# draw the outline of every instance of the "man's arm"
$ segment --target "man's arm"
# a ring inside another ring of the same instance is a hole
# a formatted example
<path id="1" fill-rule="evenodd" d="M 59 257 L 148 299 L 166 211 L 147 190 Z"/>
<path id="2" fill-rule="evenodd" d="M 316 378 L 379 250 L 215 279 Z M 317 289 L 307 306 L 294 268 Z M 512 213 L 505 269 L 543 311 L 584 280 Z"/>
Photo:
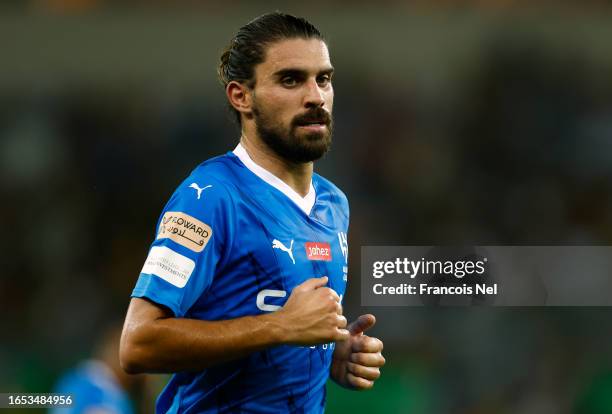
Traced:
<path id="1" fill-rule="evenodd" d="M 324 287 L 328 277 L 310 279 L 295 288 L 282 309 L 272 313 L 221 321 L 206 321 L 174 317 L 170 311 L 145 299 L 133 298 L 128 309 L 120 345 L 120 362 L 125 371 L 129 373 L 197 371 L 219 363 L 245 356 L 255 351 L 282 344 L 309 345 L 346 340 L 349 336 L 338 295 L 331 289 Z"/>

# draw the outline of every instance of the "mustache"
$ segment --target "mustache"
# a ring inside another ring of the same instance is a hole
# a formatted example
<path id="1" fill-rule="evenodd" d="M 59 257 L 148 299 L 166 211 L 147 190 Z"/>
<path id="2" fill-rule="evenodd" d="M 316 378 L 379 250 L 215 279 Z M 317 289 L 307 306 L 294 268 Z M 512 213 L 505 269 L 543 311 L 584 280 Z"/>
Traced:
<path id="1" fill-rule="evenodd" d="M 320 107 L 318 107 L 303 114 L 299 115 L 294 118 L 292 123 L 297 126 L 315 123 L 320 123 L 328 126 L 332 123 L 332 118 L 329 112 L 324 109 Z"/>

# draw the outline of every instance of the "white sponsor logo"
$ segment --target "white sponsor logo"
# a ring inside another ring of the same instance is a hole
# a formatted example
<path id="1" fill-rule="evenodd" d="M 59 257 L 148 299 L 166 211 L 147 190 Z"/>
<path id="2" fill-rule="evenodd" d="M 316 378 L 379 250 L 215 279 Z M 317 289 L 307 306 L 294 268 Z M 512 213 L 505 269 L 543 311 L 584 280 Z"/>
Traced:
<path id="1" fill-rule="evenodd" d="M 192 188 L 196 190 L 197 194 L 197 199 L 199 200 L 201 196 L 202 191 L 208 188 L 212 187 L 212 185 L 208 185 L 202 188 L 200 188 L 198 184 L 194 182 L 189 185 L 189 188 Z"/>
<path id="2" fill-rule="evenodd" d="M 329 257 L 330 255 L 330 249 L 328 248 L 311 247 L 309 250 L 309 254 L 311 255 L 318 256 L 322 256 Z"/>
<path id="3" fill-rule="evenodd" d="M 265 303 L 265 297 L 276 297 L 283 298 L 286 296 L 287 292 L 283 290 L 264 289 L 258 293 L 256 300 L 257 307 L 261 310 L 266 311 L 271 311 L 269 312 L 275 311 L 281 308 L 281 306 L 268 304 Z"/>
<path id="4" fill-rule="evenodd" d="M 192 260 L 164 246 L 154 246 L 151 249 L 143 267 L 141 273 L 154 275 L 159 277 L 177 287 L 183 288 L 189 279 L 195 267 L 195 262 Z"/>
<path id="5" fill-rule="evenodd" d="M 333 342 L 329 342 L 331 343 L 326 343 L 319 345 L 309 346 L 308 348 L 312 349 L 316 349 L 318 347 L 321 349 L 325 350 L 328 349 L 328 348 L 333 350 L 335 347 L 335 343 Z M 300 348 L 305 348 L 305 346 L 304 346 Z"/>
<path id="6" fill-rule="evenodd" d="M 279 249 L 287 253 L 290 257 L 294 265 L 295 261 L 293 256 L 292 249 L 294 241 L 292 238 L 289 248 L 286 247 L 283 243 L 276 239 L 273 240 L 272 248 L 277 249 Z"/>
<path id="7" fill-rule="evenodd" d="M 283 298 L 286 297 L 287 293 L 286 291 L 282 290 L 264 289 L 257 294 L 256 301 L 257 306 L 260 310 L 272 312 L 280 309 L 283 306 L 269 304 L 265 303 L 266 298 L 269 297 Z M 343 295 L 339 295 L 340 301 L 342 304 Z"/>
<path id="8" fill-rule="evenodd" d="M 348 246 L 347 237 L 346 233 L 342 232 L 338 232 L 338 238 L 341 250 L 346 262 L 348 261 Z"/>

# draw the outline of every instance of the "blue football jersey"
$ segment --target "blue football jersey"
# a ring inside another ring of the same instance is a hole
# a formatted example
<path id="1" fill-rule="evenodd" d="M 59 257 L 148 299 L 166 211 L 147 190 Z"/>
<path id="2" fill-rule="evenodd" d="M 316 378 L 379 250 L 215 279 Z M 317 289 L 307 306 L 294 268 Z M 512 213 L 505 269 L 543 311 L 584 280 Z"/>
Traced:
<path id="1" fill-rule="evenodd" d="M 53 392 L 66 396 L 70 395 L 72 400 L 72 406 L 64 408 L 54 408 L 50 410 L 50 414 L 86 414 L 91 413 L 120 414 L 134 414 L 134 410 L 129 396 L 120 386 L 111 370 L 103 362 L 95 360 L 87 360 L 65 374 L 59 380 Z"/>
<path id="2" fill-rule="evenodd" d="M 299 205 L 284 191 L 247 165 L 233 151 L 200 164 L 177 189 L 165 207 L 158 222 L 155 237 L 132 296 L 146 298 L 171 310 L 176 317 L 206 320 L 224 320 L 276 311 L 286 302 L 293 288 L 310 278 L 328 276 L 328 285 L 342 298 L 346 289 L 348 248 L 347 241 L 349 213 L 347 198 L 335 185 L 315 173 L 312 179 L 313 201 L 310 211 Z M 277 346 L 253 353 L 246 357 L 213 366 L 201 372 L 182 372 L 174 374 L 157 401 L 157 413 L 278 412 L 316 413 L 325 410 L 325 391 L 334 345 L 330 343 L 313 346 Z"/>

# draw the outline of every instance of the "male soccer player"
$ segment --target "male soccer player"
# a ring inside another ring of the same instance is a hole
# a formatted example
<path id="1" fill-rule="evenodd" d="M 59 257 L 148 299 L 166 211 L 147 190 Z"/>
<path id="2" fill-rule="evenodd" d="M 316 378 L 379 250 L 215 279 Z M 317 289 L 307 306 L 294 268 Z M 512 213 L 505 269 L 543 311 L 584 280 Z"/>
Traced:
<path id="1" fill-rule="evenodd" d="M 258 17 L 240 29 L 221 58 L 219 74 L 231 106 L 241 126 L 241 139 L 234 151 L 204 162 L 179 186 L 163 210 L 156 229 L 156 236 L 135 288 L 125 322 L 120 353 L 123 366 L 129 372 L 175 372 L 157 402 L 157 413 L 270 412 L 322 413 L 325 403 L 325 384 L 329 375 L 340 385 L 353 389 L 371 388 L 384 362 L 381 340 L 362 334 L 376 322 L 373 315 L 363 315 L 348 326 L 340 305 L 346 287 L 347 257 L 348 205 L 346 197 L 335 185 L 313 172 L 313 163 L 327 151 L 331 143 L 333 91 L 331 80 L 333 71 L 326 44 L 318 30 L 306 20 L 278 12 Z"/>

